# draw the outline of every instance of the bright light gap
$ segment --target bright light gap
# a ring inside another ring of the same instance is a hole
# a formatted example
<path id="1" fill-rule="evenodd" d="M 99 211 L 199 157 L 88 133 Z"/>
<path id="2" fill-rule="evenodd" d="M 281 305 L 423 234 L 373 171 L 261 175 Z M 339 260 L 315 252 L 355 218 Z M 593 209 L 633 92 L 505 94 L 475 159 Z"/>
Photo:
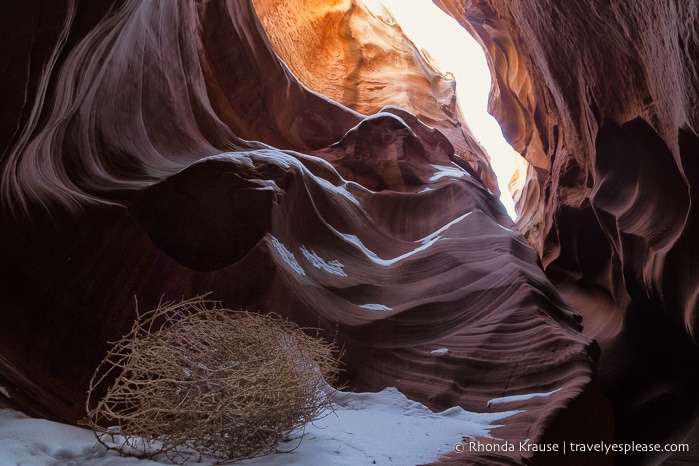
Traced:
<path id="1" fill-rule="evenodd" d="M 508 187 L 509 182 L 516 169 L 516 157 L 520 157 L 505 140 L 498 122 L 487 111 L 488 99 L 491 83 L 491 76 L 482 48 L 471 35 L 452 18 L 440 9 L 430 0 L 364 0 L 365 4 L 378 16 L 385 16 L 383 7 L 419 49 L 423 49 L 437 61 L 437 65 L 443 73 L 451 72 L 456 80 L 457 86 L 457 98 L 463 117 L 475 137 L 486 150 L 491 159 L 491 164 L 497 176 L 501 194 L 500 198 L 511 217 L 515 219 L 514 203 Z"/>

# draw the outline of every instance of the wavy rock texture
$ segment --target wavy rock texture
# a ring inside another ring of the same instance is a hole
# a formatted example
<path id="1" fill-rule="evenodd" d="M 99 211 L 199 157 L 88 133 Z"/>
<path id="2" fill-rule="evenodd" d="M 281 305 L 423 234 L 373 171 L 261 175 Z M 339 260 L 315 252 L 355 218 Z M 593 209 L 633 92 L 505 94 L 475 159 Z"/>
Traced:
<path id="1" fill-rule="evenodd" d="M 499 188 L 487 155 L 469 130 L 457 105 L 456 96 L 456 83 L 450 74 L 444 75 L 436 67 L 427 53 L 418 49 L 403 33 L 401 28 L 388 15 L 376 17 L 359 0 L 253 0 L 254 4 L 271 42 L 279 55 L 299 79 L 306 86 L 361 113 L 373 114 L 388 106 L 398 106 L 417 116 L 424 123 L 437 129 L 448 137 L 454 146 L 455 155 L 469 163 L 462 165 L 482 180 L 488 189 L 499 196 Z"/>
<path id="2" fill-rule="evenodd" d="M 88 380 L 108 344 L 131 327 L 135 295 L 142 310 L 155 306 L 160 299 L 178 299 L 210 291 L 228 307 L 280 313 L 304 326 L 317 327 L 344 346 L 347 383 L 358 390 L 378 390 L 390 385 L 438 410 L 457 405 L 473 411 L 503 413 L 492 435 L 510 441 L 613 440 L 611 414 L 593 379 L 598 346 L 581 332 L 580 319 L 542 272 L 536 252 L 516 229 L 496 198 L 454 152 L 454 146 L 471 140 L 448 137 L 393 105 L 367 117 L 304 87 L 278 59 L 249 0 L 158 2 L 131 0 L 121 2 L 16 2 L 2 21 L 3 103 L 2 213 L 0 258 L 2 321 L 0 328 L 0 384 L 10 396 L 4 401 L 34 414 L 75 422 L 82 417 Z M 559 457 L 516 452 L 451 455 L 442 461 L 467 464 L 561 464 Z M 605 464 L 610 456 L 570 456 L 567 464 Z M 358 17 L 375 29 L 376 17 Z M 611 127 L 610 133 L 634 129 Z"/>
<path id="3" fill-rule="evenodd" d="M 585 332 L 601 343 L 600 373 L 605 390 L 615 407 L 618 439 L 671 442 L 686 438 L 694 445 L 692 459 L 675 457 L 667 461 L 696 461 L 698 433 L 688 433 L 699 417 L 699 359 L 697 349 L 699 330 L 699 273 L 696 242 L 699 217 L 697 210 L 699 129 L 699 5 L 692 1 L 564 2 L 536 0 L 522 2 L 440 0 L 436 2 L 457 18 L 483 42 L 499 84 L 491 104 L 508 137 L 535 167 L 518 203 L 523 218 L 518 224 L 539 251 L 547 273 L 584 317 Z M 634 464 L 641 459 L 629 457 L 622 461 Z"/>

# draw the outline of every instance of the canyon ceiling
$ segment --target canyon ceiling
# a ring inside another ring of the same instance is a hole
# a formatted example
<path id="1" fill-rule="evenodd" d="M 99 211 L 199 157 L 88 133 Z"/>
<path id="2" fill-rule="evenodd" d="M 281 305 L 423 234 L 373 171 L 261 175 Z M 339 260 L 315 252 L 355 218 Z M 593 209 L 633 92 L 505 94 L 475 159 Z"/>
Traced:
<path id="1" fill-rule="evenodd" d="M 646 455 L 556 455 L 513 452 L 449 454 L 440 464 L 681 464 L 699 459 L 699 314 L 699 4 L 690 0 L 578 0 L 434 0 L 483 45 L 494 79 L 489 106 L 507 138 L 529 163 L 518 197 L 516 226 L 502 207 L 487 154 L 470 133 L 456 106 L 457 83 L 441 73 L 388 18 L 374 16 L 359 0 L 153 0 L 69 1 L 9 0 L 0 19 L 0 194 L 2 203 L 0 231 L 0 404 L 73 424 L 82 418 L 89 377 L 112 342 L 132 327 L 136 296 L 140 309 L 208 292 L 228 307 L 281 314 L 344 345 L 344 380 L 352 390 L 379 390 L 390 385 L 436 410 L 458 405 L 472 411 L 504 413 L 492 436 L 514 442 L 606 441 L 690 444 L 690 453 Z"/>

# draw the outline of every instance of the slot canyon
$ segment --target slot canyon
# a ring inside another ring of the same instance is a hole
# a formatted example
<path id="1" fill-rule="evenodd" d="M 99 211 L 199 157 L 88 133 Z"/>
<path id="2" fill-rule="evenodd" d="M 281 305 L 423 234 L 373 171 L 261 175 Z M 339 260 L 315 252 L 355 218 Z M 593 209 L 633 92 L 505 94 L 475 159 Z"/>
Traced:
<path id="1" fill-rule="evenodd" d="M 7 0 L 0 18 L 0 245 L 0 406 L 73 425 L 84 417 L 88 381 L 109 347 L 133 326 L 135 297 L 141 309 L 209 292 L 229 308 L 280 314 L 306 328 L 317 328 L 344 348 L 342 378 L 351 391 L 378 391 L 391 386 L 436 411 L 456 406 L 478 413 L 509 413 L 490 433 L 511 443 L 688 443 L 689 452 L 635 452 L 627 454 L 484 451 L 445 454 L 437 464 L 590 465 L 695 464 L 699 459 L 699 158 L 699 4 L 694 0 L 434 0 L 435 4 L 461 24 L 483 47 L 493 78 L 489 106 L 509 143 L 529 162 L 517 175 L 516 222 L 507 216 L 487 153 L 468 129 L 455 102 L 459 83 L 441 73 L 392 21 L 372 12 L 359 0 Z"/>

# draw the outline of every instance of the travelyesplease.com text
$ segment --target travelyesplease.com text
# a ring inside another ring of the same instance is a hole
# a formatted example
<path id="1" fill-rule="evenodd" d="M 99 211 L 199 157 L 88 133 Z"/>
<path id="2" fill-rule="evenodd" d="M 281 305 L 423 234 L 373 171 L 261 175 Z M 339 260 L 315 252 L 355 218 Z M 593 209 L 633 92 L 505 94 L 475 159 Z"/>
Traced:
<path id="1" fill-rule="evenodd" d="M 528 441 L 514 442 L 503 440 L 489 440 L 487 441 L 466 441 L 455 444 L 453 449 L 455 453 L 478 452 L 533 452 L 570 453 L 593 453 L 618 454 L 665 452 L 686 452 L 690 450 L 688 444 L 674 444 L 642 443 L 633 442 L 625 443 L 609 443 L 605 442 L 585 443 L 574 442 L 548 443 L 533 443 Z"/>

